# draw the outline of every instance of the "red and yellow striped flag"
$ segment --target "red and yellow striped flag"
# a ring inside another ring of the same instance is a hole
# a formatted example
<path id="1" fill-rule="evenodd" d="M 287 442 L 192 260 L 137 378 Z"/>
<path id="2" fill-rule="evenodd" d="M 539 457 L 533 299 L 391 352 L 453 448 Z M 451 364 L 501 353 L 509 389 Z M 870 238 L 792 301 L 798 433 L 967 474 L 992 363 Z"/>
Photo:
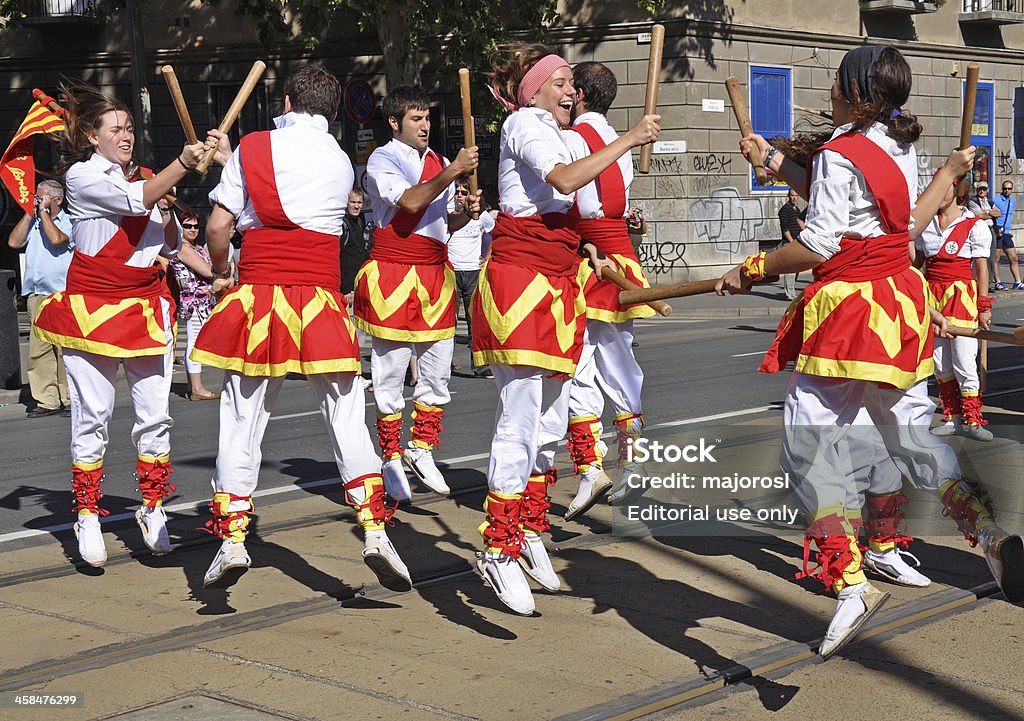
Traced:
<path id="1" fill-rule="evenodd" d="M 65 128 L 63 119 L 43 103 L 51 99 L 44 96 L 33 103 L 26 117 L 0 160 L 0 179 L 21 207 L 27 212 L 31 212 L 35 185 L 35 168 L 32 150 L 33 136 L 42 133 L 58 132 Z"/>

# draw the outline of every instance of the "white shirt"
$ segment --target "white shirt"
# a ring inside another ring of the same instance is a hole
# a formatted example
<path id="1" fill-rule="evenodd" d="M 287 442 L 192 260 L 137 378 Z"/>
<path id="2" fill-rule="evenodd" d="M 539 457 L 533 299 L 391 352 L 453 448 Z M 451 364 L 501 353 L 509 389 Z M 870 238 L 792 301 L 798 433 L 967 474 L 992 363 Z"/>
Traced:
<path id="1" fill-rule="evenodd" d="M 523 107 L 508 116 L 503 124 L 500 137 L 500 156 L 498 168 L 499 205 L 503 212 L 518 217 L 550 213 L 567 213 L 573 203 L 573 196 L 562 194 L 546 182 L 547 174 L 559 164 L 569 165 L 572 160 L 561 131 L 550 112 L 533 107 Z"/>
<path id="2" fill-rule="evenodd" d="M 606 217 L 600 200 L 596 180 L 577 190 L 576 203 L 581 219 L 594 219 Z M 620 136 L 608 122 L 605 116 L 595 112 L 588 112 L 579 116 L 572 125 L 577 126 L 585 123 L 593 127 L 606 144 L 610 144 Z M 591 151 L 582 135 L 574 131 L 565 131 L 563 135 L 573 160 L 579 160 L 590 155 Z M 624 208 L 629 209 L 629 188 L 633 179 L 632 154 L 628 152 L 621 155 L 617 162 L 623 178 L 626 195 Z"/>
<path id="3" fill-rule="evenodd" d="M 165 235 L 158 208 L 146 209 L 143 203 L 143 181 L 128 182 L 121 166 L 105 159 L 95 152 L 89 160 L 76 163 L 66 173 L 67 197 L 76 252 L 95 257 L 117 232 L 124 216 L 149 216 L 149 221 L 135 250 L 124 264 L 130 267 L 149 267 L 155 263 L 158 255 L 171 256 L 176 248 L 168 248 L 165 244 Z M 178 227 L 178 244 L 181 231 Z"/>
<path id="4" fill-rule="evenodd" d="M 993 206 L 988 198 L 982 198 L 976 195 L 968 201 L 967 208 L 976 215 L 986 215 L 991 211 Z M 995 226 L 995 220 L 992 218 L 987 218 L 979 222 L 991 228 Z"/>
<path id="5" fill-rule="evenodd" d="M 354 181 L 354 174 L 351 161 L 328 130 L 326 117 L 292 112 L 275 118 L 276 129 L 270 132 L 270 142 L 276 182 L 283 210 L 293 223 L 304 229 L 338 236 L 342 233 L 345 210 Z M 210 201 L 224 207 L 236 217 L 236 228 L 240 233 L 262 226 L 247 193 L 239 146 L 232 155 L 223 170 L 219 183 L 209 194 Z"/>
<path id="6" fill-rule="evenodd" d="M 813 162 L 809 200 L 805 229 L 800 233 L 799 242 L 827 259 L 838 253 L 843 236 L 867 238 L 877 237 L 885 234 L 874 195 L 869 190 L 863 175 L 851 162 L 837 152 L 825 150 L 816 155 Z M 906 179 L 911 209 L 916 204 L 918 176 L 916 152 L 912 144 L 899 144 L 888 136 L 888 128 L 877 122 L 865 130 L 859 131 L 886 151 L 893 159 Z M 853 124 L 846 124 L 836 129 L 832 136 L 834 138 L 850 130 Z M 909 217 L 909 227 L 913 228 L 913 219 Z"/>
<path id="7" fill-rule="evenodd" d="M 448 257 L 453 266 L 454 270 L 461 271 L 480 270 L 480 259 L 490 243 L 490 234 L 495 225 L 495 220 L 490 213 L 482 212 L 478 220 L 471 219 L 460 229 L 452 232 L 448 240 Z"/>
<path id="8" fill-rule="evenodd" d="M 367 162 L 367 190 L 369 194 L 375 223 L 380 227 L 390 224 L 399 211 L 398 201 L 408 189 L 420 184 L 423 173 L 427 151 L 421 155 L 418 150 L 397 139 L 392 139 L 389 143 L 373 151 Z M 447 218 L 449 212 L 454 212 L 454 183 L 430 203 L 413 232 L 445 243 L 448 237 Z M 438 154 L 444 168 L 450 163 Z"/>
<path id="9" fill-rule="evenodd" d="M 963 209 L 963 215 L 950 224 L 943 232 L 940 228 L 938 215 L 933 219 L 915 242 L 916 248 L 923 251 L 928 258 L 933 257 L 938 254 L 943 244 L 949 237 L 956 226 L 967 219 L 975 217 L 974 213 Z M 963 243 L 957 256 L 959 258 L 989 258 L 992 236 L 984 221 L 979 221 L 972 227 L 967 241 Z"/>

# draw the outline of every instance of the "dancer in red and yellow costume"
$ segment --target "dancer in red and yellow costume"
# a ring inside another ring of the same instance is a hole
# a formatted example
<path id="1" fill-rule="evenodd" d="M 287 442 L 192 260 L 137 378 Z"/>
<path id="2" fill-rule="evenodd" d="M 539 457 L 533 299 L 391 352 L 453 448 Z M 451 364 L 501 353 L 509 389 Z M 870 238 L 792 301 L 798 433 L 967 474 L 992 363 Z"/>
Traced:
<path id="1" fill-rule="evenodd" d="M 459 175 L 473 171 L 477 165 L 477 148 L 463 148 L 451 164 L 428 147 L 430 131 L 430 99 L 421 88 L 400 85 L 385 98 L 381 108 L 392 130 L 393 140 L 373 152 L 367 162 L 367 187 L 377 225 L 370 257 L 355 279 L 355 324 L 372 337 L 371 368 L 377 415 L 377 432 L 384 463 L 383 471 L 386 490 L 397 501 L 412 497 L 403 462 L 433 491 L 446 496 L 450 490 L 434 461 L 433 450 L 439 443 L 444 409 L 450 400 L 449 389 L 456 323 L 455 275 L 446 255 L 450 220 L 464 225 L 468 216 L 455 213 L 453 182 Z M 405 401 L 403 394 L 406 371 L 415 352 L 419 374 L 413 393 L 413 425 L 408 450 L 402 449 L 401 438 Z M 479 212 L 479 195 L 469 201 L 469 210 Z"/>
<path id="2" fill-rule="evenodd" d="M 559 128 L 568 125 L 575 94 L 570 66 L 542 44 L 513 47 L 509 61 L 493 70 L 491 90 L 497 100 L 511 112 L 501 129 L 498 185 L 501 211 L 492 235 L 492 256 L 481 271 L 478 289 L 472 303 L 474 365 L 490 364 L 500 393 L 488 472 L 487 520 L 480 528 L 486 548 L 477 560 L 477 570 L 507 607 L 526 616 L 534 611 L 534 599 L 517 561 L 521 559 L 531 577 L 550 591 L 560 586 L 540 536 L 548 528 L 547 513 L 550 503 L 546 488 L 556 480 L 553 462 L 558 442 L 565 436 L 568 419 L 569 378 L 579 361 L 585 324 L 585 304 L 578 281 L 579 241 L 570 212 L 574 192 L 591 182 L 631 148 L 653 140 L 659 132 L 659 116 L 646 116 L 622 137 L 584 159 L 573 162 Z"/>
<path id="3" fill-rule="evenodd" d="M 294 73 L 285 83 L 284 115 L 275 119 L 276 130 L 248 134 L 227 162 L 218 185 L 209 195 L 214 207 L 207 226 L 208 247 L 216 271 L 227 273 L 232 224 L 243 236 L 238 286 L 219 302 L 197 338 L 192 360 L 226 369 L 220 405 L 220 432 L 210 530 L 223 540 L 205 576 L 204 585 L 222 587 L 234 583 L 251 565 L 244 545 L 262 457 L 260 445 L 286 373 L 303 373 L 320 406 L 346 495 L 365 533 L 364 560 L 385 587 L 399 591 L 411 589 L 410 575 L 384 530 L 394 510 L 386 508 L 380 466 L 364 421 L 364 395 L 359 375 L 359 349 L 340 289 L 339 238 L 354 176 L 351 163 L 327 128 L 336 116 L 342 90 L 337 79 L 320 64 L 309 64 Z"/>
<path id="4" fill-rule="evenodd" d="M 158 201 L 200 161 L 205 144 L 186 145 L 179 156 L 153 178 L 139 181 L 139 167 L 134 157 L 134 123 L 126 106 L 83 82 L 61 86 L 61 100 L 67 112 L 63 161 L 75 251 L 68 273 L 66 290 L 45 299 L 34 327 L 39 338 L 62 347 L 71 400 L 72 446 L 72 483 L 78 520 L 75 526 L 81 558 L 92 566 L 104 565 L 107 555 L 100 528 L 103 469 L 118 368 L 123 365 L 132 397 L 136 418 L 131 437 L 138 451 L 137 478 L 144 506 L 135 514 L 146 544 L 155 554 L 171 550 L 162 501 L 176 489 L 171 483 L 169 394 L 171 382 L 173 302 L 157 265 L 157 256 L 174 257 L 199 271 L 210 268 L 192 249 L 181 244 L 180 229 L 168 207 L 157 208 Z"/>
<path id="5" fill-rule="evenodd" d="M 916 265 L 924 267 L 924 272 L 937 308 L 949 322 L 962 327 L 988 329 L 991 319 L 992 298 L 981 294 L 980 289 L 987 289 L 989 273 L 988 262 L 992 238 L 988 227 L 977 217 L 956 202 L 955 188 L 950 186 L 939 212 L 916 241 L 917 254 Z M 975 440 L 990 441 L 994 436 L 985 426 L 981 410 L 982 406 L 978 368 L 978 340 L 973 338 L 955 337 L 951 339 L 938 338 L 935 343 L 934 355 L 935 371 L 944 423 L 931 431 L 937 436 L 947 436 L 959 433 Z"/>
<path id="6" fill-rule="evenodd" d="M 811 522 L 805 536 L 818 547 L 819 578 L 840 597 L 819 652 L 828 657 L 847 642 L 888 597 L 865 580 L 856 534 L 860 520 L 847 511 L 851 476 L 842 472 L 842 455 L 850 450 L 845 439 L 852 426 L 867 421 L 876 426 L 886 449 L 916 487 L 937 492 L 947 513 L 972 544 L 980 542 L 992 572 L 1011 601 L 1024 597 L 1024 550 L 1020 537 L 1007 534 L 995 524 L 990 499 L 980 483 L 963 478 L 954 451 L 927 431 L 935 407 L 927 395 L 926 379 L 932 372 L 932 321 L 942 328 L 946 320 L 929 306 L 926 280 L 910 264 L 909 244 L 933 218 L 949 185 L 973 166 L 974 147 L 953 153 L 912 207 L 912 195 L 917 186 L 917 160 L 912 144 L 922 132 L 915 118 L 901 107 L 909 97 L 912 75 L 906 60 L 894 47 L 864 46 L 845 55 L 832 88 L 833 117 L 838 126 L 831 139 L 812 155 L 809 172 L 770 147 L 759 135 L 748 136 L 740 145 L 745 154 L 755 142 L 761 147 L 766 166 L 809 199 L 807 225 L 799 240 L 772 253 L 755 255 L 720 279 L 719 291 L 743 292 L 764 276 L 814 269 L 814 281 L 789 309 L 760 370 L 777 373 L 790 361 L 796 362 L 786 399 L 781 465 L 790 475 Z"/>
<path id="7" fill-rule="evenodd" d="M 580 279 L 587 305 L 586 333 L 580 361 L 570 385 L 568 448 L 581 483 L 564 516 L 568 521 L 587 510 L 607 493 L 612 504 L 626 498 L 628 476 L 644 470 L 631 460 L 629 449 L 644 427 L 641 397 L 644 375 L 633 353 L 633 319 L 653 316 L 655 311 L 643 304 L 624 306 L 618 302 L 619 288 L 610 282 L 601 282 L 594 270 L 594 260 L 580 264 Z M 573 214 L 579 216 L 577 230 L 583 242 L 610 261 L 613 270 L 642 287 L 649 286 L 630 239 L 625 219 L 628 203 L 628 191 L 634 175 L 630 155 L 623 155 L 594 181 L 577 191 Z M 576 93 L 573 127 L 564 135 L 573 160 L 584 158 L 619 138 L 605 116 L 617 93 L 617 81 L 610 69 L 598 62 L 584 62 L 572 69 Z M 603 470 L 607 447 L 601 438 L 605 394 L 612 403 L 617 440 L 619 473 L 614 482 Z"/>

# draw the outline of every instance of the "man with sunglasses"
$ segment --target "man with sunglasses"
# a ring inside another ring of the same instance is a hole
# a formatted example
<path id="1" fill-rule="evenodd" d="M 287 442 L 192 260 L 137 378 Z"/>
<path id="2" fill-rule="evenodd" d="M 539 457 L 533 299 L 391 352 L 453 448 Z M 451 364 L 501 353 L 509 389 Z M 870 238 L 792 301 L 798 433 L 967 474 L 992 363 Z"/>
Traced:
<path id="1" fill-rule="evenodd" d="M 1024 284 L 1021 280 L 1018 259 L 1012 236 L 1012 218 L 1015 208 L 1015 200 L 1012 195 L 1013 184 L 1011 179 L 1005 179 L 1002 184 L 1002 193 L 992 201 L 999 214 L 995 221 L 996 236 L 995 241 L 995 250 L 992 257 L 992 277 L 994 290 L 1008 290 L 1007 286 L 999 280 L 999 252 L 1001 249 L 1008 259 L 1013 280 L 1013 290 L 1024 290 Z"/>
<path id="2" fill-rule="evenodd" d="M 480 365 L 472 364 L 472 323 L 470 309 L 471 298 L 477 287 L 481 267 L 490 250 L 490 234 L 496 224 L 493 218 L 488 212 L 480 213 L 479 219 L 473 220 L 468 205 L 470 194 L 468 176 L 461 176 L 455 182 L 455 208 L 458 215 L 465 219 L 465 224 L 460 228 L 454 229 L 454 224 L 450 225 L 450 233 L 448 241 L 448 256 L 455 272 L 457 294 L 462 301 L 468 324 L 468 343 L 473 375 L 477 377 L 493 378 L 493 374 L 487 364 Z"/>

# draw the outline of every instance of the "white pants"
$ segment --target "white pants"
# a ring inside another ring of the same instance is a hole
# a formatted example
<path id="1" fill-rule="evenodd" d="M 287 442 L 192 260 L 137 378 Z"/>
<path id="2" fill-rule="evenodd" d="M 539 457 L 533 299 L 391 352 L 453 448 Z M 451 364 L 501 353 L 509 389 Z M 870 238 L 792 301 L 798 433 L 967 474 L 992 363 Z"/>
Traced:
<path id="1" fill-rule="evenodd" d="M 185 354 L 185 365 L 187 373 L 201 373 L 203 368 L 202 364 L 194 361 L 190 357 L 199 333 L 205 321 L 195 311 L 189 319 L 185 322 L 186 330 L 186 342 L 187 346 Z"/>
<path id="2" fill-rule="evenodd" d="M 414 349 L 418 359 L 418 381 L 413 392 L 413 400 L 425 405 L 444 406 L 451 400 L 448 386 L 454 349 L 454 338 L 416 343 L 389 340 L 372 336 L 371 349 L 371 369 L 375 403 L 379 412 L 385 416 L 402 412 L 405 406 L 403 394 L 405 374 Z"/>
<path id="3" fill-rule="evenodd" d="M 644 374 L 635 358 L 632 347 L 634 336 L 632 320 L 615 324 L 594 320 L 588 320 L 580 362 L 571 383 L 569 414 L 572 418 L 593 414 L 600 420 L 604 409 L 604 394 L 608 397 L 616 414 L 629 413 L 638 413 L 642 411 L 641 397 Z"/>
<path id="4" fill-rule="evenodd" d="M 256 488 L 262 458 L 261 443 L 285 377 L 251 377 L 227 370 L 220 402 L 219 447 L 213 483 L 214 493 L 222 492 L 249 497 Z M 381 462 L 376 454 L 364 421 L 365 400 L 362 384 L 354 381 L 359 377 L 354 373 L 307 374 L 308 385 L 319 401 L 321 413 L 328 430 L 336 463 L 343 483 L 361 476 L 380 472 Z"/>
<path id="5" fill-rule="evenodd" d="M 73 461 L 79 463 L 92 463 L 102 460 L 109 440 L 108 427 L 114 409 L 116 376 L 119 365 L 123 364 L 135 412 L 132 440 L 140 456 L 165 457 L 170 453 L 170 432 L 173 422 L 169 414 L 169 396 L 171 384 L 171 354 L 130 358 L 116 358 L 65 348 L 63 352 L 71 401 L 71 452 Z"/>
<path id="6" fill-rule="evenodd" d="M 488 473 L 489 490 L 505 494 L 521 494 L 525 489 L 530 476 L 545 473 L 553 467 L 558 445 L 567 432 L 570 382 L 550 378 L 551 371 L 534 367 L 491 364 L 499 393 Z"/>
<path id="7" fill-rule="evenodd" d="M 955 377 L 960 387 L 961 392 L 976 393 L 980 391 L 980 383 L 978 369 L 978 340 L 974 338 L 958 337 L 951 339 L 935 338 L 933 357 L 935 368 L 935 374 L 938 379 L 945 380 Z"/>
<path id="8" fill-rule="evenodd" d="M 780 462 L 783 470 L 789 473 L 798 498 L 806 510 L 811 511 L 836 503 L 858 508 L 860 503 L 850 504 L 852 485 L 871 481 L 873 471 L 877 477 L 872 492 L 887 492 L 882 488 L 893 485 L 895 474 L 880 458 L 890 457 L 900 473 L 919 489 L 935 491 L 947 480 L 961 477 L 960 468 L 954 450 L 928 431 L 935 406 L 928 396 L 926 381 L 921 381 L 908 390 L 881 387 L 875 382 L 828 378 L 794 372 L 790 380 L 784 411 L 784 431 Z"/>

